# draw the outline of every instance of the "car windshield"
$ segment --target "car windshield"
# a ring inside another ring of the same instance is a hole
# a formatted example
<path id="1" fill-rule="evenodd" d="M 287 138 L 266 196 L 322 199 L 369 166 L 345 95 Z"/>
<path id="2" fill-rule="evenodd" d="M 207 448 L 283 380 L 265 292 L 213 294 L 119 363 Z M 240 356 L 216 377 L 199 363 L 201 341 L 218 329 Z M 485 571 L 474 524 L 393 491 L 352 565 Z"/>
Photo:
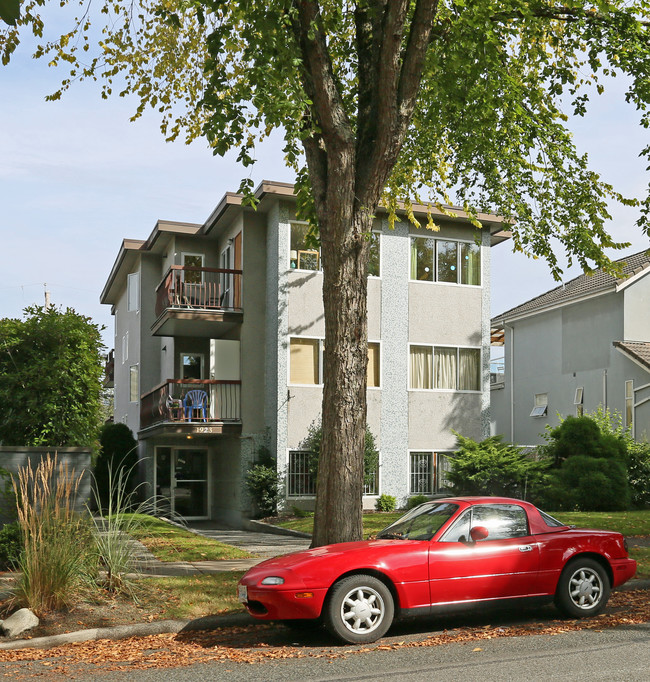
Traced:
<path id="1" fill-rule="evenodd" d="M 430 540 L 444 524 L 459 509 L 458 505 L 447 502 L 429 502 L 418 506 L 377 534 L 377 538 L 388 539 L 413 540 Z"/>

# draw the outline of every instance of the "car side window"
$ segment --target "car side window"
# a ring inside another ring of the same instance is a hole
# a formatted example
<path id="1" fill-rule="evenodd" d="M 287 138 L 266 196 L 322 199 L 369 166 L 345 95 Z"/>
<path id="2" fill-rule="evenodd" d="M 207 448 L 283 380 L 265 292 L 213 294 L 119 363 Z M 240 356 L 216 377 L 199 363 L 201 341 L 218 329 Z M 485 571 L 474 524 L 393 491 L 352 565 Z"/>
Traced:
<path id="1" fill-rule="evenodd" d="M 456 520 L 444 534 L 440 540 L 440 542 L 467 542 L 469 539 L 469 534 L 471 515 L 471 510 L 467 510 Z"/>
<path id="2" fill-rule="evenodd" d="M 472 516 L 471 527 L 482 526 L 488 529 L 488 540 L 499 540 L 527 536 L 529 532 L 527 515 L 524 509 L 517 505 L 496 504 L 492 505 L 478 505 L 472 508 Z"/>

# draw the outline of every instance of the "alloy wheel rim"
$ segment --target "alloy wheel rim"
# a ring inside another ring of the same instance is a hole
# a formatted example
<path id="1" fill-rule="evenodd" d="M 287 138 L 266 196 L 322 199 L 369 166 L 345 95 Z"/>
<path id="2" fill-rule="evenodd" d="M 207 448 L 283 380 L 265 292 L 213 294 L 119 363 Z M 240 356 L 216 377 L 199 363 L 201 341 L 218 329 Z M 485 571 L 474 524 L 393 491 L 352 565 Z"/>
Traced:
<path id="1" fill-rule="evenodd" d="M 573 573 L 569 582 L 569 591 L 570 597 L 575 606 L 583 610 L 587 610 L 592 608 L 599 603 L 602 596 L 603 588 L 601 578 L 597 572 L 588 568 L 582 568 Z"/>
<path id="2" fill-rule="evenodd" d="M 375 630 L 383 620 L 385 612 L 384 602 L 380 594 L 372 588 L 365 586 L 355 588 L 346 594 L 341 605 L 341 620 L 348 630 L 356 634 L 366 634 Z"/>

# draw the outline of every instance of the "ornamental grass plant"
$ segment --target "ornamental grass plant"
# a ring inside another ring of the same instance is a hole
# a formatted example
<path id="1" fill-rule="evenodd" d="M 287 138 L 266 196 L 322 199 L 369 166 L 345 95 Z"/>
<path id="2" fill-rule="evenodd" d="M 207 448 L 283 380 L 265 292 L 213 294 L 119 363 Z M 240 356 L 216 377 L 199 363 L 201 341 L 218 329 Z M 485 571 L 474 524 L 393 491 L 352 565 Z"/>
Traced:
<path id="1" fill-rule="evenodd" d="M 97 576 L 97 564 L 94 538 L 88 516 L 75 510 L 75 503 L 83 472 L 79 475 L 66 464 L 57 461 L 57 457 L 48 454 L 34 470 L 31 463 L 19 470 L 17 481 L 13 481 L 17 504 L 18 523 L 24 542 L 24 548 L 17 562 L 17 567 L 20 572 L 12 601 L 14 606 L 29 607 L 39 615 L 71 606 L 85 593 L 89 591 Z"/>

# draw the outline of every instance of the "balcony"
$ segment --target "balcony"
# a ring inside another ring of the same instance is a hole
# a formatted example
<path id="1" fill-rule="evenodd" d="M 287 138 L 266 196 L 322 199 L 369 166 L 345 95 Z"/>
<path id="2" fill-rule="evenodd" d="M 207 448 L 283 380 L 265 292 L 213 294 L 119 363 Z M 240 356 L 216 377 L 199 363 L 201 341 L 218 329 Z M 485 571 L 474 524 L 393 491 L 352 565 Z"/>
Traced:
<path id="1" fill-rule="evenodd" d="M 140 438 L 163 434 L 177 434 L 185 436 L 207 436 L 223 434 L 236 434 L 241 432 L 241 381 L 234 381 L 179 379 L 169 379 L 142 396 L 140 400 Z M 205 412 L 201 408 L 190 409 L 184 400 L 189 391 L 198 389 L 207 393 L 207 403 Z"/>
<path id="2" fill-rule="evenodd" d="M 171 266 L 156 289 L 156 320 L 151 328 L 153 336 L 188 336 L 210 338 L 217 338 L 228 333 L 242 322 L 241 292 L 242 270 L 195 267 Z"/>

